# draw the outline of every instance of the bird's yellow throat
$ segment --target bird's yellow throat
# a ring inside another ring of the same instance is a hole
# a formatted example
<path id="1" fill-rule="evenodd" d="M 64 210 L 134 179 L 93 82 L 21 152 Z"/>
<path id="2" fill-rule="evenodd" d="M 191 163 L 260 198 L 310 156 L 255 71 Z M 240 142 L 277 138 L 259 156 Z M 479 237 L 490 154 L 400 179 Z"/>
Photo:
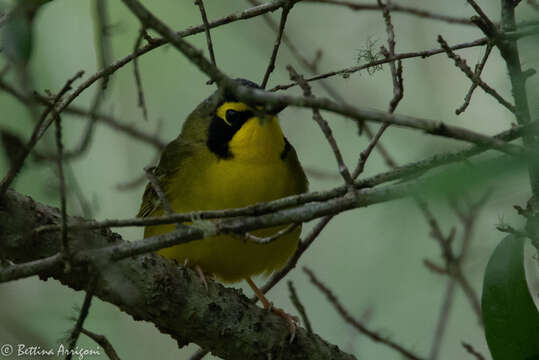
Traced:
<path id="1" fill-rule="evenodd" d="M 280 161 L 280 156 L 285 147 L 285 141 L 277 117 L 268 115 L 262 119 L 256 116 L 245 103 L 235 102 L 226 102 L 217 109 L 217 116 L 227 123 L 226 116 L 227 112 L 231 110 L 238 112 L 251 112 L 252 114 L 235 134 L 229 142 L 229 149 L 235 161 L 248 162 L 258 162 L 265 163 L 275 161 Z"/>

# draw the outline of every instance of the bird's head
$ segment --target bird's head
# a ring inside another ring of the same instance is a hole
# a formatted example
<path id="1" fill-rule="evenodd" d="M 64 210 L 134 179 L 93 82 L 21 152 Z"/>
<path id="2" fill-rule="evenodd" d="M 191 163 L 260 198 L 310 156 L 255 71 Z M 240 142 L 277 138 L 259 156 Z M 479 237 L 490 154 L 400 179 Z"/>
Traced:
<path id="1" fill-rule="evenodd" d="M 192 113 L 186 124 L 187 127 L 196 127 L 203 131 L 200 135 L 204 137 L 207 148 L 220 159 L 235 159 L 251 161 L 264 161 L 278 159 L 285 147 L 286 143 L 278 121 L 277 113 L 281 111 L 284 107 L 267 112 L 261 105 L 250 105 L 237 99 L 234 95 L 227 92 L 223 93 L 218 90 Z M 262 90 L 256 83 L 243 79 L 236 79 L 241 85 Z M 184 125 L 184 133 L 186 129 Z"/>

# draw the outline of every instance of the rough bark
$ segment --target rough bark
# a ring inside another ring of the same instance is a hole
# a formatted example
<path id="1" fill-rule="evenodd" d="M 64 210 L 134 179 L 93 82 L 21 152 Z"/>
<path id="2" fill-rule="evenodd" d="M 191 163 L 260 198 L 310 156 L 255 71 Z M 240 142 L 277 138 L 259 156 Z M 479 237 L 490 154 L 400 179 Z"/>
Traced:
<path id="1" fill-rule="evenodd" d="M 213 354 L 226 359 L 355 359 L 342 351 L 336 346 L 328 343 L 315 334 L 311 334 L 299 327 L 293 344 L 288 343 L 289 327 L 283 319 L 256 306 L 238 290 L 229 288 L 210 280 L 207 291 L 194 272 L 154 254 L 150 253 L 115 261 L 94 257 L 82 257 L 84 261 L 70 264 L 70 270 L 66 272 L 63 263 L 39 274 L 41 279 L 53 278 L 76 290 L 85 290 L 92 277 L 96 276 L 97 282 L 94 295 L 105 301 L 113 304 L 137 320 L 151 321 L 161 331 L 175 339 L 180 347 L 192 342 L 211 350 Z M 28 235 L 31 229 L 48 224 L 58 224 L 60 220 L 59 210 L 36 202 L 30 198 L 9 190 L 0 205 L 0 256 L 17 264 L 51 257 L 61 250 L 61 240 L 58 232 L 45 233 L 37 237 Z M 70 246 L 75 255 L 79 252 L 125 242 L 119 235 L 107 229 L 75 230 L 69 232 Z M 70 218 L 68 222 L 79 221 L 83 219 Z"/>

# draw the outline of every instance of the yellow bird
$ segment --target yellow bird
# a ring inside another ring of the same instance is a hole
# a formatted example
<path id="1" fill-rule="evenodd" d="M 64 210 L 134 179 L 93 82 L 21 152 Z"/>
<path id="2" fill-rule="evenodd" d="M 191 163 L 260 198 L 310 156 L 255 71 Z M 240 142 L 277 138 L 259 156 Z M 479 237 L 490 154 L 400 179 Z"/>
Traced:
<path id="1" fill-rule="evenodd" d="M 202 103 L 187 117 L 179 136 L 167 145 L 154 172 L 174 213 L 242 207 L 261 202 L 265 202 L 307 191 L 308 182 L 294 149 L 283 134 L 275 113 L 259 117 L 260 113 L 229 94 L 216 92 Z M 158 253 L 165 257 L 193 267 L 201 274 L 212 274 L 224 282 L 235 282 L 245 279 L 266 308 L 270 308 L 289 322 L 293 336 L 296 319 L 281 310 L 273 307 L 250 278 L 255 275 L 270 273 L 283 267 L 297 248 L 301 229 L 300 225 L 267 244 L 260 244 L 239 236 L 221 235 L 162 249 Z M 138 217 L 150 217 L 164 215 L 165 211 L 153 187 L 147 184 Z M 169 232 L 175 229 L 175 224 L 149 226 L 145 228 L 144 238 Z M 285 225 L 253 231 L 252 235 L 259 237 L 269 237 L 288 226 Z M 247 80 L 239 79 L 240 84 L 259 89 L 259 86 Z"/>

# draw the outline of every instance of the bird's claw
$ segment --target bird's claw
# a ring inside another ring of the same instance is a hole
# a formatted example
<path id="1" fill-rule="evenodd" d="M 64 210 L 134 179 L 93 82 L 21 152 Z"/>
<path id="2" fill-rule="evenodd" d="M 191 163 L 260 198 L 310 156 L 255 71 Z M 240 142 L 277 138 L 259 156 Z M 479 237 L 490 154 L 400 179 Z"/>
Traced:
<path id="1" fill-rule="evenodd" d="M 295 338 L 296 329 L 300 322 L 300 320 L 298 317 L 291 315 L 287 313 L 282 309 L 274 307 L 272 303 L 271 306 L 267 308 L 267 310 L 272 312 L 281 317 L 285 319 L 289 325 L 290 337 L 289 343 L 292 343 Z"/>

